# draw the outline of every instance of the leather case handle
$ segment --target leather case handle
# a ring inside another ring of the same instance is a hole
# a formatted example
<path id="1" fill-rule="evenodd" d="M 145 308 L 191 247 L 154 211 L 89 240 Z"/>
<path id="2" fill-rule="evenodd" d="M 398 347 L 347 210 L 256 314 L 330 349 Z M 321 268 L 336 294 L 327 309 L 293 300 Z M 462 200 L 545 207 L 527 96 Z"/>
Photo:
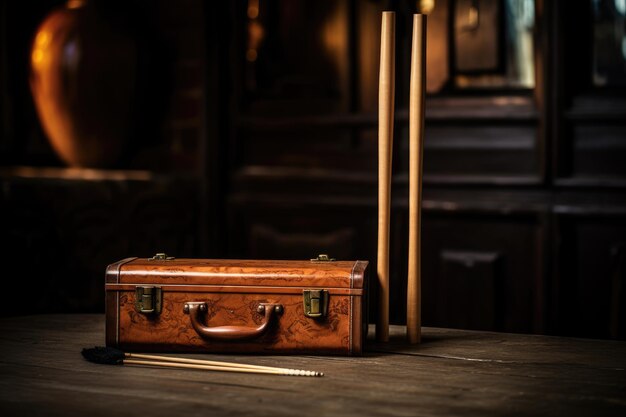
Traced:
<path id="1" fill-rule="evenodd" d="M 202 337 L 209 340 L 226 341 L 238 341 L 254 339 L 259 337 L 266 333 L 276 319 L 283 311 L 282 305 L 270 303 L 260 303 L 256 310 L 260 313 L 264 315 L 264 320 L 258 327 L 238 326 L 226 326 L 208 327 L 201 323 L 200 316 L 208 310 L 208 305 L 204 302 L 186 302 L 184 306 L 184 313 L 190 316 L 192 326 L 197 333 Z"/>

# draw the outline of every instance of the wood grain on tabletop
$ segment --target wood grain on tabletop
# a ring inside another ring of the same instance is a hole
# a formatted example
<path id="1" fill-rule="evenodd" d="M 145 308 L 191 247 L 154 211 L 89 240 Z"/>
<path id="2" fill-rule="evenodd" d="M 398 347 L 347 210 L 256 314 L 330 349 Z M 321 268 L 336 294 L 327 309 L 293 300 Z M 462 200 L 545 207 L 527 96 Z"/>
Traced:
<path id="1" fill-rule="evenodd" d="M 505 414 L 538 415 L 623 415 L 626 411 L 626 343 L 620 342 L 424 328 L 422 345 L 410 346 L 405 342 L 404 327 L 391 326 L 391 343 L 370 343 L 368 352 L 362 357 L 187 355 L 199 358 L 323 371 L 327 376 L 320 378 L 289 377 L 99 365 L 86 362 L 80 355 L 81 348 L 104 344 L 104 315 L 44 315 L 0 319 L 0 414 L 4 416 L 20 415 L 159 416 L 186 415 L 332 415 L 353 416 L 376 415 L 497 415 Z"/>

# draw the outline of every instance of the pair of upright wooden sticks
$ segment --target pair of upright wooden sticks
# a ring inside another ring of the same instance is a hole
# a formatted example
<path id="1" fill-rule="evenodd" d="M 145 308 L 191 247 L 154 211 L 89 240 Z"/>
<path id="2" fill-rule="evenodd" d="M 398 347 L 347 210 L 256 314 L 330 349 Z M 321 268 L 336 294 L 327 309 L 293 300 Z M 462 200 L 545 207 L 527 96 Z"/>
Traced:
<path id="1" fill-rule="evenodd" d="M 421 338 L 421 263 L 420 254 L 422 174 L 424 127 L 424 117 L 426 42 L 426 15 L 415 14 L 413 20 L 411 72 L 410 72 L 409 139 L 410 166 L 409 171 L 409 226 L 407 300 L 407 338 L 410 343 L 419 343 Z M 379 135 L 378 242 L 377 273 L 379 285 L 379 307 L 376 337 L 378 341 L 386 342 L 389 338 L 389 259 L 390 201 L 393 133 L 394 122 L 395 74 L 395 12 L 383 12 L 382 18 L 379 87 Z"/>

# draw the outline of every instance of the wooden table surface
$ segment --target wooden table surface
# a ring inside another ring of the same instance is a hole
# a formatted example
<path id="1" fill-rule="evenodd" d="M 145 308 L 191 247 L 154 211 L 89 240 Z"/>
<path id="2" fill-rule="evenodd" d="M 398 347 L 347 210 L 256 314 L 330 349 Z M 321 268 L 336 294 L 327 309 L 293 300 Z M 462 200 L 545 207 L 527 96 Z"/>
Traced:
<path id="1" fill-rule="evenodd" d="M 390 344 L 370 344 L 364 357 L 351 357 L 188 355 L 209 359 L 317 370 L 327 374 L 322 378 L 312 378 L 98 365 L 84 361 L 80 354 L 82 348 L 103 344 L 104 315 L 44 315 L 0 319 L 0 416 L 50 415 L 69 416 L 236 416 L 426 416 L 551 415 L 555 416 L 612 415 L 626 416 L 626 343 L 619 342 L 424 328 L 424 343 L 413 348 L 404 344 L 401 327 L 392 327 Z"/>

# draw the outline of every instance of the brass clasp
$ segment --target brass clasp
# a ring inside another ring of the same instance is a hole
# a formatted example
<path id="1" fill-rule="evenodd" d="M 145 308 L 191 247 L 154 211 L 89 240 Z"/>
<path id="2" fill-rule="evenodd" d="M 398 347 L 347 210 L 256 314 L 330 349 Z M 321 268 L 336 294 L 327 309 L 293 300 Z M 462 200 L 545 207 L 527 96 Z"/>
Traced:
<path id="1" fill-rule="evenodd" d="M 157 253 L 151 258 L 148 259 L 151 260 L 172 260 L 176 258 L 168 256 L 166 253 Z"/>
<path id="2" fill-rule="evenodd" d="M 304 313 L 306 317 L 315 318 L 325 317 L 327 315 L 328 309 L 329 292 L 327 290 L 313 289 L 305 289 L 303 292 L 303 299 Z"/>
<path id="3" fill-rule="evenodd" d="M 318 258 L 314 258 L 310 259 L 312 263 L 313 262 L 331 262 L 337 260 L 334 258 L 330 258 L 328 254 L 320 254 L 316 257 Z"/>
<path id="4" fill-rule="evenodd" d="M 145 314 L 160 314 L 162 307 L 162 290 L 160 287 L 146 286 L 137 286 L 135 292 L 135 309 L 139 312 Z"/>

